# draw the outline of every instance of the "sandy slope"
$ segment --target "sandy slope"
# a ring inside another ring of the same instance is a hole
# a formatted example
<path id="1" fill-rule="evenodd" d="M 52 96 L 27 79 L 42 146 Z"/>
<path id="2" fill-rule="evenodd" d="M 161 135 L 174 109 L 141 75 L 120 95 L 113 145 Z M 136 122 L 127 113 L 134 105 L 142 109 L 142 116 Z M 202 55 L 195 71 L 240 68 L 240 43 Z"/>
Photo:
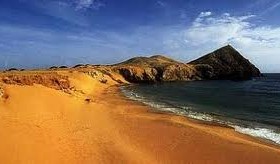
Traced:
<path id="1" fill-rule="evenodd" d="M 24 85 L 0 84 L 8 98 L 0 98 L 0 163 L 185 163 L 189 162 L 194 163 L 280 163 L 280 151 L 279 147 L 272 146 L 243 135 L 236 133 L 231 129 L 215 126 L 206 125 L 177 116 L 147 112 L 149 108 L 139 103 L 125 99 L 114 85 L 118 83 L 106 75 L 98 74 L 94 77 L 84 73 L 64 71 L 58 74 L 68 76 L 71 89 L 67 91 L 54 89 L 44 84 Z M 100 77 L 108 80 L 105 84 L 100 82 Z M 124 80 L 115 75 L 117 79 Z"/>

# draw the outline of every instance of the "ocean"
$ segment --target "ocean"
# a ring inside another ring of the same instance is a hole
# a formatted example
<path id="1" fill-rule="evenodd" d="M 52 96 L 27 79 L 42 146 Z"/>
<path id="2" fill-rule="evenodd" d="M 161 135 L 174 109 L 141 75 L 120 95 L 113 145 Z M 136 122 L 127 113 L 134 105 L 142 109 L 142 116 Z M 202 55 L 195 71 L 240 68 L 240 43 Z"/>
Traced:
<path id="1" fill-rule="evenodd" d="M 257 137 L 269 140 L 277 144 L 280 144 L 280 74 L 264 74 L 264 77 L 257 78 L 247 81 L 202 81 L 176 82 L 156 84 L 147 84 L 123 86 L 122 89 L 123 93 L 128 97 L 134 100 L 140 101 L 158 110 L 165 111 L 203 121 L 218 123 L 232 127 L 238 132 Z"/>

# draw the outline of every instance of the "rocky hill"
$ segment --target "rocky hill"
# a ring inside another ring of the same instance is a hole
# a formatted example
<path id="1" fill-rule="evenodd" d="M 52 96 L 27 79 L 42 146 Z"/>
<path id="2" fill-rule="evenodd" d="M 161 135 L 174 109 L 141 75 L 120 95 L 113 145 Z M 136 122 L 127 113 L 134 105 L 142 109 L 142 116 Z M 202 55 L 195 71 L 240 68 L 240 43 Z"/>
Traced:
<path id="1" fill-rule="evenodd" d="M 159 55 L 155 56 L 149 57 L 136 57 L 121 63 L 113 66 L 113 70 L 114 70 L 121 74 L 127 81 L 135 83 L 151 83 L 165 81 L 180 81 L 197 80 L 201 79 L 201 78 L 197 76 L 196 70 L 194 66 L 179 62 L 169 58 Z"/>
<path id="2" fill-rule="evenodd" d="M 237 51 L 233 47 L 228 45 L 202 57 L 187 64 L 159 55 L 150 57 L 139 57 L 133 58 L 121 63 L 112 66 L 113 70 L 121 74 L 127 81 L 135 83 L 148 83 L 170 81 L 180 81 L 201 80 L 214 79 L 245 80 L 250 79 L 254 77 L 260 76 L 260 71 Z"/>
<path id="3" fill-rule="evenodd" d="M 239 52 L 235 50 L 232 46 L 228 45 L 219 49 L 200 58 L 189 63 L 190 64 L 197 65 L 201 64 L 208 65 L 210 69 L 208 70 L 209 72 L 209 78 L 212 79 L 222 79 L 239 80 L 243 80 L 250 79 L 254 77 L 260 76 L 260 72 L 258 68 L 257 68 L 248 60 L 243 57 Z"/>

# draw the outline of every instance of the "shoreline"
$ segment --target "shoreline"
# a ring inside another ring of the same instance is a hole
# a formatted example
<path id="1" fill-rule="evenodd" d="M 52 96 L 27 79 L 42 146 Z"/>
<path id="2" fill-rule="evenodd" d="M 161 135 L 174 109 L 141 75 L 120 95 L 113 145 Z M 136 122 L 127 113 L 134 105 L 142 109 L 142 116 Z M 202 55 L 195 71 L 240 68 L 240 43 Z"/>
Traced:
<path id="1" fill-rule="evenodd" d="M 175 110 L 164 110 L 164 108 L 172 108 L 176 109 L 179 107 L 173 105 L 169 106 L 164 104 L 163 105 L 156 103 L 158 102 L 148 100 L 144 97 L 138 98 L 138 93 L 136 93 L 130 90 L 128 90 L 124 88 L 128 85 L 122 85 L 124 86 L 120 86 L 120 91 L 123 96 L 124 94 L 124 97 L 129 99 L 133 101 L 139 102 L 153 109 L 150 110 L 154 113 L 163 114 L 169 114 L 179 116 L 181 116 L 189 120 L 194 121 L 198 123 L 203 124 L 215 126 L 224 127 L 231 129 L 238 133 L 255 138 L 263 142 L 265 142 L 279 147 L 280 149 L 280 143 L 278 143 L 272 139 L 260 137 L 243 132 L 237 130 L 241 128 L 245 128 L 239 125 L 232 122 L 228 123 L 227 121 L 219 119 L 220 118 L 213 118 L 211 114 L 207 114 L 206 117 L 209 119 L 204 119 L 200 116 L 196 117 L 196 115 L 189 115 L 184 113 L 178 112 Z M 135 84 L 127 84 L 132 86 Z M 131 95 L 129 94 L 133 95 L 135 96 L 129 96 Z"/>
<path id="2" fill-rule="evenodd" d="M 87 74 L 78 72 L 60 72 L 60 75 L 68 76 L 72 90 L 57 90 L 53 85 L 60 87 L 55 83 L 49 83 L 48 76 L 44 76 L 45 80 L 41 84 L 25 85 L 5 84 L 1 85 L 7 97 L 3 102 L 0 98 L 0 124 L 1 128 L 0 139 L 0 163 L 6 163 L 121 163 L 250 163 L 280 163 L 280 149 L 276 146 L 237 132 L 230 128 L 207 124 L 181 116 L 166 113 L 162 114 L 157 113 L 150 107 L 138 101 L 131 100 L 121 93 L 119 85 L 111 77 L 103 76 L 92 77 Z M 101 83 L 99 77 L 108 79 L 107 84 Z M 60 78 L 65 76 L 55 76 Z"/>
<path id="3" fill-rule="evenodd" d="M 215 128 L 215 127 L 220 128 L 225 128 L 233 131 L 238 134 L 241 134 L 245 139 L 249 139 L 251 141 L 271 147 L 275 148 L 280 150 L 280 145 L 270 140 L 259 137 L 254 136 L 236 131 L 235 128 L 226 124 L 222 124 L 217 122 L 206 121 L 193 118 L 183 115 L 177 114 L 173 112 L 161 110 L 150 106 L 140 101 L 136 100 L 134 100 L 124 95 L 120 88 L 124 86 L 117 86 L 116 91 L 122 98 L 126 99 L 135 103 L 139 103 L 148 108 L 147 112 L 152 114 L 167 115 L 173 117 L 171 116 L 175 116 L 182 117 L 182 119 L 186 119 L 187 122 L 191 122 L 191 123 L 200 125 L 205 126 L 209 126 Z"/>

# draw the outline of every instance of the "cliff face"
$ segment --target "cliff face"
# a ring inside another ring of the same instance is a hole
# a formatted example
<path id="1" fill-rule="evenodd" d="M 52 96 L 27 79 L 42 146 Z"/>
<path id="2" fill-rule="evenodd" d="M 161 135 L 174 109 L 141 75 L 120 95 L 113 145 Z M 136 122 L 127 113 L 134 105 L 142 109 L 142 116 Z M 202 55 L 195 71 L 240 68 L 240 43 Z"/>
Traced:
<path id="1" fill-rule="evenodd" d="M 158 77 L 158 71 L 154 68 L 146 67 L 134 66 L 130 65 L 132 66 L 127 66 L 115 67 L 114 70 L 121 74 L 127 81 L 134 83 L 143 83 L 156 82 Z"/>
<path id="2" fill-rule="evenodd" d="M 195 69 L 194 66 L 182 63 L 169 58 L 163 56 L 157 55 L 158 56 L 153 56 L 149 58 L 145 57 L 141 57 L 133 58 L 129 60 L 119 64 L 113 66 L 113 70 L 114 70 L 121 74 L 127 81 L 135 83 L 151 83 L 165 81 L 178 81 L 197 80 L 202 78 L 198 77 Z"/>
<path id="3" fill-rule="evenodd" d="M 213 52 L 202 57 L 187 64 L 179 62 L 169 58 L 160 55 L 149 57 L 139 57 L 131 59 L 116 65 L 112 66 L 113 70 L 121 74 L 127 81 L 135 83 L 139 83 L 173 81 L 182 81 L 216 79 L 245 80 L 260 76 L 260 71 L 237 51 L 233 47 L 229 46 L 225 46 Z"/>
<path id="4" fill-rule="evenodd" d="M 201 64 L 208 65 L 210 69 L 206 70 L 209 72 L 209 79 L 220 79 L 241 80 L 245 80 L 260 76 L 261 74 L 258 68 L 257 68 L 246 59 L 237 51 L 231 46 L 229 45 L 219 49 L 200 58 L 189 63 L 190 64 L 197 65 Z"/>

